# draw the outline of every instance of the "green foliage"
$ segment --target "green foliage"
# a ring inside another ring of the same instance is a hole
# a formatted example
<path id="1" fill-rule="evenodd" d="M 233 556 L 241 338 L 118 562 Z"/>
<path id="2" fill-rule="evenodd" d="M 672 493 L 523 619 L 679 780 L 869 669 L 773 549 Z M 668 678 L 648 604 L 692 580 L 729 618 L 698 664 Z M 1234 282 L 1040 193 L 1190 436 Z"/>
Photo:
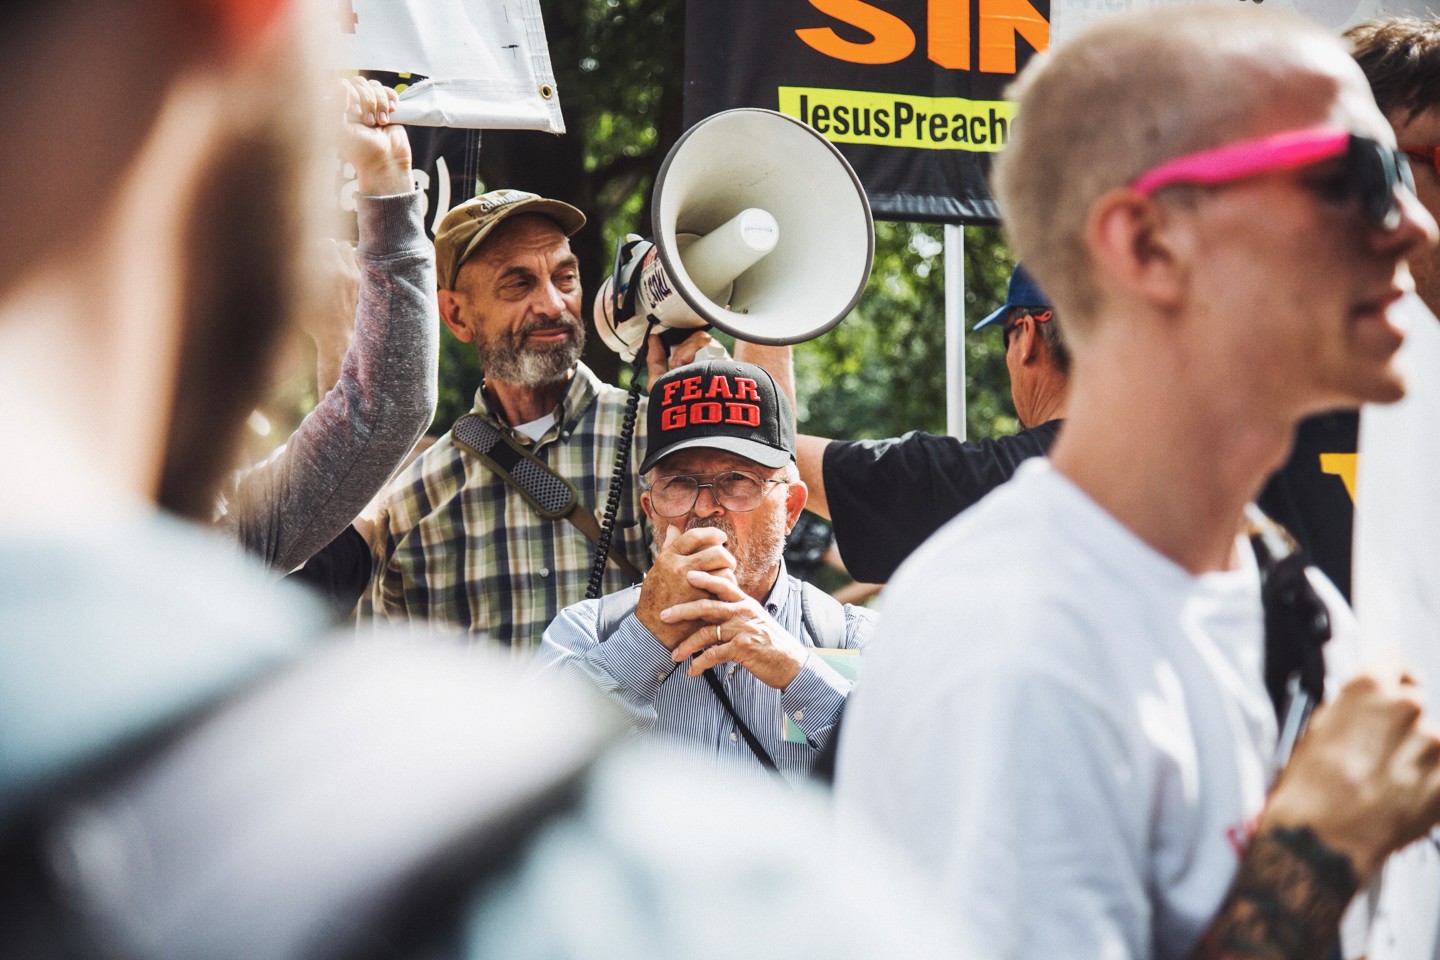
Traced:
<path id="1" fill-rule="evenodd" d="M 457 419 L 472 410 L 476 392 L 482 380 L 482 373 L 474 345 L 459 342 L 441 323 L 440 339 L 439 392 L 436 415 L 427 433 L 436 436 L 446 433 Z"/>
<path id="2" fill-rule="evenodd" d="M 946 432 L 946 398 L 943 228 L 929 224 L 882 222 L 876 224 L 876 260 L 866 293 L 850 317 L 826 335 L 796 348 L 797 415 L 803 432 L 838 438 L 890 437 L 914 429 L 937 433 Z M 998 330 L 966 337 L 967 435 L 974 439 L 1017 430 Z M 1003 300 L 1010 255 L 997 227 L 970 227 L 965 230 L 965 325 L 967 329 Z"/>
<path id="3" fill-rule="evenodd" d="M 682 132 L 684 0 L 541 0 L 547 35 L 568 131 L 561 139 L 531 132 L 491 131 L 482 139 L 481 176 L 487 187 L 511 186 L 565 199 L 587 211 L 592 224 L 572 238 L 587 292 L 583 308 L 610 270 L 614 239 L 628 232 L 648 233 L 651 182 L 669 148 Z M 853 314 L 826 336 L 795 348 L 801 430 L 832 437 L 887 437 L 912 429 L 945 432 L 944 306 L 942 228 L 934 224 L 878 223 L 876 263 L 867 292 Z M 998 330 L 966 337 L 968 437 L 983 437 L 1016 430 Z M 1001 302 L 1010 268 L 1008 249 L 997 227 L 967 227 L 965 233 L 965 324 L 967 328 Z M 431 433 L 442 432 L 470 407 L 481 377 L 473 349 L 442 331 L 440 406 Z M 585 359 L 601 376 L 623 385 L 626 373 L 592 333 Z"/>

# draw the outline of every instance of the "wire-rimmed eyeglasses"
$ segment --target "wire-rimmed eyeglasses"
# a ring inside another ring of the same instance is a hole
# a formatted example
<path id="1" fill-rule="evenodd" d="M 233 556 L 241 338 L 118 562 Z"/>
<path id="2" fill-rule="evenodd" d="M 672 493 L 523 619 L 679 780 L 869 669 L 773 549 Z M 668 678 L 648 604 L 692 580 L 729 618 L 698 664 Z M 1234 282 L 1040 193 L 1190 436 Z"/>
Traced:
<path id="1" fill-rule="evenodd" d="M 747 512 L 756 510 L 767 491 L 769 484 L 789 484 L 788 480 L 763 478 L 742 470 L 729 470 L 710 474 L 678 475 L 658 478 L 649 488 L 652 507 L 657 515 L 666 518 L 683 516 L 691 511 L 697 502 L 701 488 L 709 488 L 715 500 L 725 509 L 734 512 Z"/>

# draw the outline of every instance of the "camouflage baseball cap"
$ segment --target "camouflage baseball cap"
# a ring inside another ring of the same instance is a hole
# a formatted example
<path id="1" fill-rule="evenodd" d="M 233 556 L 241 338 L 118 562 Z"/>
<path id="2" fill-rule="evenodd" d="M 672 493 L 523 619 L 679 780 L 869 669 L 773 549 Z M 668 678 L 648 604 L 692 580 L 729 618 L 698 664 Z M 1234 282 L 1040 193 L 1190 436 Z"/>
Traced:
<path id="1" fill-rule="evenodd" d="M 547 216 L 569 237 L 585 225 L 586 218 L 580 210 L 566 203 L 541 197 L 535 194 L 511 189 L 502 189 L 485 193 L 451 209 L 442 220 L 435 237 L 437 280 L 440 289 L 453 290 L 460 268 L 478 249 L 490 232 L 505 218 L 520 213 L 532 213 Z"/>

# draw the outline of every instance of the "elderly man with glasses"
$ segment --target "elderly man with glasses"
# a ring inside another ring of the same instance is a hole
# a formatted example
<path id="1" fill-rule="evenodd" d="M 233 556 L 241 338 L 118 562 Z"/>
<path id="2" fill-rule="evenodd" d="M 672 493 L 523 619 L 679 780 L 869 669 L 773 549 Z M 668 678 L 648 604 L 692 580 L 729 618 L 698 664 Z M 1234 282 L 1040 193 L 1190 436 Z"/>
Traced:
<path id="1" fill-rule="evenodd" d="M 856 656 L 868 643 L 873 616 L 865 609 L 843 605 L 784 571 L 784 539 L 804 508 L 808 491 L 796 472 L 794 419 L 785 396 L 765 369 L 727 359 L 677 368 L 656 381 L 648 410 L 648 451 L 640 467 L 647 483 L 640 502 L 656 531 L 656 560 L 642 585 L 567 607 L 545 632 L 532 672 L 564 672 L 586 677 L 626 711 L 636 729 L 700 744 L 705 751 L 796 779 L 809 772 L 832 733 L 850 690 Z"/>
<path id="2" fill-rule="evenodd" d="M 1334 37 L 1311 23 L 1263 10 L 1201 5 L 1124 15 L 1092 27 L 1030 62 L 1017 84 L 1019 123 L 995 170 L 995 190 L 1013 246 L 1063 316 L 1074 369 L 1066 423 L 1047 459 L 1030 459 L 1010 482 L 928 540 L 890 585 L 875 654 L 847 714 L 836 779 L 841 810 L 890 830 L 926 872 L 959 926 L 964 956 L 999 960 L 1331 957 L 1346 907 L 1393 851 L 1426 834 L 1440 818 L 1440 744 L 1413 676 L 1394 663 L 1357 672 L 1356 621 L 1324 575 L 1283 562 L 1284 541 L 1261 525 L 1251 540 L 1248 503 L 1287 453 L 1297 421 L 1321 409 L 1399 399 L 1407 385 L 1394 357 L 1404 337 L 1401 300 L 1414 286 L 1405 260 L 1436 240 L 1436 224 L 1416 198 L 1408 164 L 1360 69 Z M 1303 626 L 1307 643 L 1287 707 L 1268 694 L 1269 657 Z M 1344 956 L 1368 950 L 1364 897 L 1345 927 Z M 1291 752 L 1307 702 L 1326 700 Z"/>

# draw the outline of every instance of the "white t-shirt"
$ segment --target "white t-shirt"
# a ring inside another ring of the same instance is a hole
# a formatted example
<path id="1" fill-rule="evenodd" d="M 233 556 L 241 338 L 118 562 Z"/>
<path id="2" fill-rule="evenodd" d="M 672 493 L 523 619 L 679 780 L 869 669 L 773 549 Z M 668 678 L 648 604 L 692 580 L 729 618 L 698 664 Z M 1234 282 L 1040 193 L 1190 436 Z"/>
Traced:
<path id="1" fill-rule="evenodd" d="M 538 441 L 556 422 L 554 412 L 523 424 L 517 425 L 514 429 L 528 437 L 533 441 Z"/>
<path id="2" fill-rule="evenodd" d="M 1237 541 L 1238 569 L 1194 577 L 1135 537 L 1042 459 L 1024 464 L 1015 479 L 941 530 L 902 567 L 886 595 L 876 648 L 849 706 L 837 785 L 842 812 L 873 818 L 909 850 L 956 913 L 968 958 L 1180 958 L 1189 955 L 1227 890 L 1272 776 L 1277 721 L 1263 685 L 1263 619 L 1254 554 L 1243 539 Z M 1332 585 L 1318 585 L 1335 614 L 1336 647 L 1353 644 L 1353 622 Z"/>

